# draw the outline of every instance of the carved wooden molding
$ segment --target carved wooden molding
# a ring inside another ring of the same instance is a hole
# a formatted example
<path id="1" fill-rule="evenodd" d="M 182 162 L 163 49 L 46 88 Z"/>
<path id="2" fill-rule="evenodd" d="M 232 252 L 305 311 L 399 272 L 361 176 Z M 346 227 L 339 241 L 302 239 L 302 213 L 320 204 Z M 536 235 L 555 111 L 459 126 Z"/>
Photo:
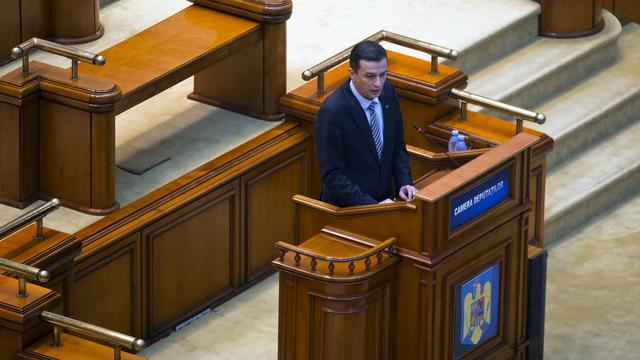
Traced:
<path id="1" fill-rule="evenodd" d="M 33 60 L 30 64 L 30 75 L 24 76 L 20 68 L 4 75 L 0 81 L 0 101 L 20 106 L 30 95 L 41 91 L 41 97 L 47 99 L 73 107 L 94 112 L 112 111 L 116 102 L 120 101 L 121 91 L 117 85 L 92 77 L 80 75 L 80 80 L 70 80 L 70 71 Z"/>
<path id="2" fill-rule="evenodd" d="M 259 21 L 267 23 L 280 23 L 284 22 L 290 18 L 292 11 L 292 4 L 291 0 L 188 0 L 194 3 L 202 6 Z"/>

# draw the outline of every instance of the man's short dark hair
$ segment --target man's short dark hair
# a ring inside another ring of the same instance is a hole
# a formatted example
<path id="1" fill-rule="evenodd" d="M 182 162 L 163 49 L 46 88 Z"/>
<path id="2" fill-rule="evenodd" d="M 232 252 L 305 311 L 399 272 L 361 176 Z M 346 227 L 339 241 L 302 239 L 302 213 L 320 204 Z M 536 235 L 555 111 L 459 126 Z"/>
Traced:
<path id="1" fill-rule="evenodd" d="M 378 62 L 382 60 L 388 58 L 385 49 L 378 43 L 374 41 L 366 40 L 355 45 L 350 54 L 350 66 L 356 73 L 360 67 L 360 60 L 370 61 L 374 62 Z"/>

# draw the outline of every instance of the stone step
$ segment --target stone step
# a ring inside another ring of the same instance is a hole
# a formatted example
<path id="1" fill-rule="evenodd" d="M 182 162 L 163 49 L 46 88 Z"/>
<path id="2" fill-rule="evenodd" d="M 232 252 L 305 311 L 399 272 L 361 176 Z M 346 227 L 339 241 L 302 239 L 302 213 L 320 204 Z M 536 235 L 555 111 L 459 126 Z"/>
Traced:
<path id="1" fill-rule="evenodd" d="M 535 105 L 573 85 L 577 82 L 613 62 L 617 56 L 616 47 L 617 40 L 621 33 L 621 26 L 618 20 L 610 13 L 603 11 L 603 16 L 606 25 L 602 31 L 595 35 L 576 39 L 556 39 L 539 37 L 528 45 L 499 59 L 490 65 L 470 75 L 468 89 L 466 90 L 514 105 L 534 110 Z M 475 106 L 469 109 L 478 110 Z"/>
<path id="2" fill-rule="evenodd" d="M 635 139 L 640 138 L 640 118 L 636 118 L 632 124 L 619 130 L 609 137 L 576 155 L 571 159 L 553 169 L 547 176 L 545 206 L 545 243 L 549 244 L 583 223 L 638 193 L 640 186 L 640 145 Z"/>
<path id="3" fill-rule="evenodd" d="M 379 0 L 375 2 L 363 0 L 353 0 L 347 3 L 334 0 L 322 2 L 322 7 L 315 0 L 297 0 L 291 19 L 287 22 L 287 89 L 292 90 L 304 83 L 300 75 L 305 70 L 380 30 L 386 30 L 460 51 L 463 56 L 450 64 L 468 72 L 481 67 L 537 38 L 539 4 L 530 0 L 505 0 L 459 1 L 423 0 L 418 3 L 400 3 L 396 0 Z M 431 59 L 426 54 L 384 42 L 385 48 L 423 59 Z M 358 9 L 345 15 L 346 8 Z"/>
<path id="4" fill-rule="evenodd" d="M 618 43 L 619 58 L 609 67 L 573 87 L 561 95 L 539 106 L 537 110 L 547 115 L 547 122 L 542 125 L 533 124 L 529 127 L 545 132 L 555 140 L 554 150 L 548 156 L 548 166 L 551 168 L 568 159 L 575 154 L 590 146 L 617 129 L 624 127 L 640 115 L 640 25 L 632 23 L 625 26 Z"/>
<path id="5" fill-rule="evenodd" d="M 640 296 L 640 268 L 638 264 L 640 255 L 640 193 L 610 210 L 547 247 L 549 254 L 547 274 L 544 359 L 635 359 L 638 347 L 637 325 L 640 312 L 634 301 Z"/>

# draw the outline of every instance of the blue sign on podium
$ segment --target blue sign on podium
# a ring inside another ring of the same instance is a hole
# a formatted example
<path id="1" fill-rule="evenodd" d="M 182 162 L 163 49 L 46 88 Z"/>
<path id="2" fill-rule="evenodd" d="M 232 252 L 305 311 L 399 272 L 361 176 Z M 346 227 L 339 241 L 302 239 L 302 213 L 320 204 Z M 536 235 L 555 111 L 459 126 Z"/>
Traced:
<path id="1" fill-rule="evenodd" d="M 505 169 L 494 175 L 473 188 L 456 197 L 451 200 L 450 217 L 449 227 L 450 231 L 471 220 L 480 215 L 501 201 L 508 197 L 509 189 L 509 175 L 510 167 Z"/>

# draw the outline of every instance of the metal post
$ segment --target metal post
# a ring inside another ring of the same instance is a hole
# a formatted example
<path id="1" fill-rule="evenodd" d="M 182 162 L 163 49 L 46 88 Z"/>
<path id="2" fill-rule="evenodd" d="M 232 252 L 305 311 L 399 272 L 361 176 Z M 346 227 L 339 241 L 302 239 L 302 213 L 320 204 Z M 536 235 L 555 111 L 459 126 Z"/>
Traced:
<path id="1" fill-rule="evenodd" d="M 467 119 L 467 102 L 460 100 L 459 101 L 459 120 L 464 121 L 468 120 Z"/>
<path id="2" fill-rule="evenodd" d="M 78 60 L 72 59 L 72 71 L 71 80 L 77 80 L 78 78 Z"/>
<path id="3" fill-rule="evenodd" d="M 324 78 L 324 72 L 322 72 L 318 74 L 317 79 L 317 94 L 320 96 L 324 94 L 325 93 Z"/>
<path id="4" fill-rule="evenodd" d="M 61 328 L 58 326 L 54 326 L 53 329 L 53 334 L 52 347 L 62 347 L 61 338 Z"/>
<path id="5" fill-rule="evenodd" d="M 120 360 L 121 358 L 121 347 L 118 345 L 117 344 L 114 348 L 114 360 Z"/>
<path id="6" fill-rule="evenodd" d="M 521 133 L 524 129 L 524 124 L 523 126 L 524 121 L 522 118 L 516 117 L 515 116 L 516 122 L 516 134 L 517 134 Z"/>
<path id="7" fill-rule="evenodd" d="M 22 56 L 22 74 L 24 75 L 28 75 L 29 73 L 29 57 L 28 52 L 24 52 Z"/>
<path id="8" fill-rule="evenodd" d="M 41 218 L 36 221 L 36 232 L 34 236 L 34 240 L 42 240 L 45 238 L 43 230 L 43 219 Z"/>
<path id="9" fill-rule="evenodd" d="M 24 298 L 28 297 L 28 294 L 26 290 L 27 282 L 25 277 L 18 277 L 19 284 L 18 289 L 17 297 Z"/>
<path id="10" fill-rule="evenodd" d="M 436 75 L 434 74 L 438 74 L 438 56 L 434 55 L 431 55 L 431 68 L 430 73 Z"/>

